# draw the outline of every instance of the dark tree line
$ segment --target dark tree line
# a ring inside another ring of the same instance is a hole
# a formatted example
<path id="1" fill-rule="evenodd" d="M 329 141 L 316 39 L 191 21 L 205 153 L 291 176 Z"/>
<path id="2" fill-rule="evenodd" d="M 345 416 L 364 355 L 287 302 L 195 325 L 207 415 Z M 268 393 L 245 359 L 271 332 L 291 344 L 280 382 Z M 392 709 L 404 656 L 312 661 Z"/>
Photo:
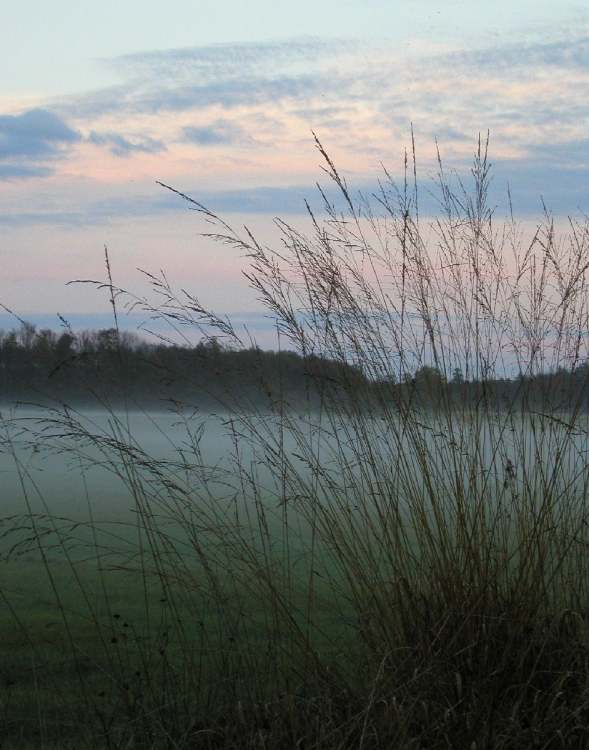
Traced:
<path id="1" fill-rule="evenodd" d="M 293 351 L 272 352 L 256 348 L 233 350 L 226 347 L 216 338 L 207 339 L 192 347 L 162 342 L 151 343 L 130 332 L 107 329 L 74 333 L 68 329 L 58 333 L 24 323 L 18 329 L 0 332 L 0 402 L 53 399 L 76 403 L 105 399 L 111 403 L 131 398 L 147 406 L 161 405 L 169 399 L 201 406 L 235 405 L 235 401 L 270 407 L 282 402 L 295 406 L 319 400 L 322 394 L 347 399 L 359 405 L 412 405 L 425 408 L 441 408 L 450 402 L 474 409 L 484 402 L 496 408 L 510 408 L 589 411 L 589 363 L 584 363 L 572 370 L 561 369 L 532 377 L 522 374 L 512 378 L 466 379 L 456 366 L 447 379 L 436 367 L 424 365 L 398 379 L 392 373 L 379 379 L 368 377 L 360 367 L 317 356 L 302 357 Z"/>
<path id="2" fill-rule="evenodd" d="M 359 369 L 317 357 L 303 358 L 291 351 L 273 352 L 259 349 L 229 350 L 216 338 L 207 339 L 192 347 L 161 342 L 151 343 L 132 333 L 111 328 L 77 333 L 66 331 L 59 334 L 47 329 L 37 330 L 31 324 L 23 324 L 18 330 L 0 331 L 0 402 L 55 398 L 77 403 L 106 399 L 112 403 L 129 397 L 146 405 L 157 405 L 168 399 L 204 406 L 217 406 L 225 401 L 229 407 L 237 400 L 270 406 L 281 399 L 296 404 L 317 396 L 317 382 L 339 383 L 363 380 Z"/>
<path id="3" fill-rule="evenodd" d="M 536 373 L 532 375 L 521 372 L 512 378 L 487 376 L 480 378 L 465 378 L 460 368 L 453 368 L 450 378 L 446 378 L 437 368 L 425 365 L 418 368 L 414 374 L 405 374 L 400 383 L 390 379 L 380 381 L 370 388 L 378 391 L 377 401 L 382 403 L 390 399 L 395 400 L 401 406 L 409 403 L 426 408 L 442 408 L 449 404 L 471 410 L 488 407 L 493 410 L 504 411 L 510 409 L 525 411 L 565 412 L 569 413 L 574 411 L 589 412 L 589 363 L 585 362 L 570 370 L 561 367 L 554 372 Z"/>

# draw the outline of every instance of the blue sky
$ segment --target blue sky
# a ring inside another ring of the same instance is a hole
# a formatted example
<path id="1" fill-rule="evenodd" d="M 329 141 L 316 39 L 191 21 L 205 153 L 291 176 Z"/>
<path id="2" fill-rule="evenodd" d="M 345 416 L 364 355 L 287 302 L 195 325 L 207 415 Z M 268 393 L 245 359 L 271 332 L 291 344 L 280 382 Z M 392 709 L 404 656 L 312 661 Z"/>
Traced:
<path id="1" fill-rule="evenodd" d="M 509 181 L 516 210 L 525 222 L 539 212 L 541 195 L 558 216 L 589 210 L 586 187 L 589 158 L 589 14 L 580 3 L 514 1 L 487 3 L 457 0 L 280 2 L 273 0 L 147 3 L 134 1 L 22 3 L 3 10 L 0 51 L 3 80 L 0 97 L 0 302 L 28 317 L 64 314 L 101 317 L 107 310 L 105 297 L 65 284 L 71 279 L 102 276 L 102 246 L 109 245 L 114 270 L 122 286 L 142 285 L 135 268 L 166 269 L 175 281 L 201 295 L 205 303 L 247 316 L 260 313 L 256 301 L 239 275 L 244 261 L 199 238 L 202 227 L 185 206 L 155 184 L 156 179 L 177 187 L 236 222 L 251 225 L 273 242 L 272 217 L 277 213 L 302 222 L 303 197 L 312 198 L 314 182 L 322 177 L 311 134 L 315 130 L 353 186 L 368 193 L 376 187 L 381 161 L 397 176 L 413 122 L 423 179 L 433 172 L 435 138 L 448 165 L 466 173 L 478 133 L 490 129 L 495 194 L 500 204 Z"/>

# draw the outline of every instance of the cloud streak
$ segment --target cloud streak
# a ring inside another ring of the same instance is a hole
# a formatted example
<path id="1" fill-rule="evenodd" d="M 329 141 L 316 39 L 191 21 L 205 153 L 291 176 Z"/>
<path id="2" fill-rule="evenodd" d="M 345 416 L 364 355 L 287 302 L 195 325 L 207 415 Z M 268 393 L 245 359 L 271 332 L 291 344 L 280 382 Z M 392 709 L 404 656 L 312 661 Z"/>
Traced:
<path id="1" fill-rule="evenodd" d="M 119 157 L 125 157 L 135 153 L 148 153 L 150 154 L 159 153 L 166 150 L 166 145 L 160 140 L 144 135 L 130 139 L 116 132 L 101 132 L 92 131 L 88 137 L 88 141 L 94 145 L 105 146 L 109 149 L 112 154 Z"/>
<path id="2" fill-rule="evenodd" d="M 52 173 L 52 168 L 43 163 L 54 160 L 65 155 L 69 147 L 81 140 L 80 134 L 69 126 L 61 117 L 44 108 L 35 108 L 18 115 L 0 115 L 0 180 L 46 176 Z"/>
<path id="3" fill-rule="evenodd" d="M 282 75 L 269 77 L 244 76 L 220 78 L 211 82 L 164 86 L 157 79 L 148 83 L 131 81 L 124 86 L 113 87 L 66 100 L 56 106 L 68 116 L 75 116 L 81 120 L 92 120 L 106 114 L 124 114 L 128 115 L 145 114 L 151 115 L 169 112 L 184 112 L 218 105 L 228 110 L 244 106 L 264 105 L 286 100 L 303 103 L 309 98 L 324 92 L 326 84 L 315 75 Z M 346 79 L 339 76 L 332 80 L 333 86 L 344 85 Z"/>
<path id="4" fill-rule="evenodd" d="M 324 109 L 353 101 L 378 101 L 391 98 L 391 91 L 408 110 L 422 90 L 430 96 L 430 108 L 438 104 L 433 85 L 445 80 L 451 85 L 453 80 L 467 76 L 475 83 L 482 77 L 493 80 L 518 79 L 536 78 L 547 71 L 573 71 L 585 73 L 589 70 L 589 36 L 581 34 L 546 43 L 499 45 L 483 49 L 422 56 L 418 59 L 402 58 L 384 42 L 370 44 L 356 40 L 297 39 L 274 43 L 226 44 L 186 49 L 157 51 L 124 56 L 110 62 L 127 78 L 123 84 L 64 100 L 55 105 L 76 116 L 91 118 L 109 112 L 147 113 L 180 112 L 194 108 L 218 105 L 228 109 L 287 101 L 295 102 L 299 109 L 312 111 L 319 96 Z M 454 90 L 454 100 L 460 99 L 460 91 Z"/>
<path id="5" fill-rule="evenodd" d="M 88 203 L 73 211 L 13 211 L 0 214 L 0 225 L 15 227 L 34 225 L 55 225 L 77 227 L 92 224 L 99 225 L 120 219 L 127 219 L 131 217 L 160 216 L 186 212 L 187 204 L 176 196 L 155 187 L 152 196 L 145 195 L 108 201 L 96 201 Z M 305 214 L 304 200 L 315 192 L 312 186 L 306 187 L 262 187 L 238 190 L 193 190 L 190 194 L 201 203 L 217 213 L 231 213 L 235 212 L 257 214 L 275 213 L 280 214 Z"/>
<path id="6" fill-rule="evenodd" d="M 46 177 L 53 174 L 53 169 L 43 166 L 34 166 L 22 164 L 14 164 L 10 163 L 6 164 L 0 163 L 0 180 L 10 181 L 8 180 L 25 179 L 39 177 Z"/>
<path id="7" fill-rule="evenodd" d="M 167 84 L 182 85 L 197 79 L 204 83 L 213 83 L 222 78 L 242 79 L 252 76 L 268 75 L 266 71 L 289 68 L 299 72 L 312 65 L 316 66 L 333 60 L 343 54 L 357 53 L 370 49 L 371 45 L 365 41 L 349 39 L 329 39 L 313 37 L 253 43 L 224 43 L 190 48 L 150 51 L 121 56 L 105 62 L 119 71 L 123 70 L 130 79 L 136 82 L 151 81 L 155 79 Z"/>
<path id="8" fill-rule="evenodd" d="M 526 68 L 532 69 L 559 68 L 586 70 L 589 66 L 589 36 L 581 32 L 578 37 L 570 36 L 554 41 L 547 41 L 530 44 L 513 43 L 464 52 L 456 52 L 431 58 L 432 62 L 442 62 L 448 66 L 473 67 L 479 70 L 486 68 L 493 72 L 506 72 L 511 75 L 515 67 L 520 70 Z"/>
<path id="9" fill-rule="evenodd" d="M 254 139 L 247 135 L 243 128 L 236 124 L 226 120 L 219 119 L 206 126 L 190 126 L 183 128 L 182 137 L 184 141 L 202 146 L 213 146 L 234 144 L 253 143 Z"/>
<path id="10" fill-rule="evenodd" d="M 0 159 L 22 158 L 27 159 L 50 158 L 56 155 L 62 146 L 80 141 L 80 134 L 68 126 L 62 118 L 52 112 L 42 108 L 37 108 L 25 112 L 19 115 L 0 115 Z"/>
<path id="11" fill-rule="evenodd" d="M 589 163 L 589 140 L 570 145 L 570 158 L 562 165 L 549 160 L 510 159 L 496 160 L 493 165 L 489 204 L 496 207 L 498 217 L 508 214 L 508 185 L 517 215 L 534 216 L 542 212 L 542 200 L 553 213 L 561 215 L 576 215 L 579 211 L 589 213 L 589 199 L 586 188 L 586 172 L 580 167 L 582 159 Z M 66 227 L 103 226 L 117 221 L 187 213 L 187 204 L 176 196 L 155 187 L 153 193 L 107 201 L 91 201 L 73 211 L 15 211 L 0 213 L 0 225 L 14 228 L 43 225 Z M 187 194 L 219 216 L 231 214 L 272 215 L 285 217 L 306 215 L 306 201 L 318 216 L 324 213 L 324 201 L 315 184 L 309 184 L 283 187 L 271 186 L 224 190 L 214 190 L 199 188 L 182 188 Z M 348 181 L 349 192 L 359 205 L 361 196 L 368 199 L 377 214 L 381 208 L 373 196 L 380 196 L 383 183 L 392 207 L 397 210 L 395 191 L 383 173 L 368 180 Z M 439 211 L 439 192 L 434 180 L 422 175 L 419 185 L 420 212 L 423 216 L 434 215 Z M 447 174 L 453 188 L 459 192 L 459 179 L 467 186 L 471 179 L 469 162 L 465 159 Z M 320 183 L 324 194 L 337 211 L 347 212 L 346 204 L 339 190 L 327 179 Z"/>

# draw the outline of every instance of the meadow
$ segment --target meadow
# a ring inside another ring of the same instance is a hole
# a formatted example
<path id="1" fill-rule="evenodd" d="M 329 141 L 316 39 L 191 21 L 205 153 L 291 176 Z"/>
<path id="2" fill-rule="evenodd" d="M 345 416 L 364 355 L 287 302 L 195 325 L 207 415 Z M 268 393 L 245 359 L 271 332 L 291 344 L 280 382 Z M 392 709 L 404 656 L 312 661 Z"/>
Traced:
<path id="1" fill-rule="evenodd" d="M 387 175 L 372 203 L 355 198 L 318 140 L 327 173 L 340 191 L 341 207 L 326 200 L 322 217 L 310 212 L 308 236 L 278 219 L 282 242 L 277 250 L 261 246 L 247 230 L 240 236 L 220 218 L 188 196 L 179 194 L 214 226 L 210 234 L 248 257 L 246 278 L 274 320 L 282 341 L 311 363 L 318 355 L 361 370 L 362 380 L 345 368 L 309 374 L 308 404 L 290 405 L 278 379 L 267 394 L 264 410 L 229 391 L 206 413 L 176 402 L 160 412 L 144 410 L 130 398 L 93 413 L 64 403 L 3 409 L 0 462 L 4 502 L 0 537 L 1 657 L 0 712 L 3 748 L 553 748 L 589 746 L 588 456 L 587 381 L 589 223 L 571 220 L 567 232 L 558 233 L 548 212 L 531 238 L 525 238 L 512 214 L 499 222 L 487 201 L 490 170 L 485 142 L 478 141 L 469 185 L 448 179 L 439 161 L 439 216 L 423 225 L 410 153 L 405 182 L 397 187 Z M 114 309 L 123 304 L 181 326 L 206 326 L 228 347 L 244 346 L 236 330 L 185 292 L 172 290 L 164 277 L 153 276 L 153 301 L 116 287 L 107 258 L 107 280 L 100 283 Z"/>

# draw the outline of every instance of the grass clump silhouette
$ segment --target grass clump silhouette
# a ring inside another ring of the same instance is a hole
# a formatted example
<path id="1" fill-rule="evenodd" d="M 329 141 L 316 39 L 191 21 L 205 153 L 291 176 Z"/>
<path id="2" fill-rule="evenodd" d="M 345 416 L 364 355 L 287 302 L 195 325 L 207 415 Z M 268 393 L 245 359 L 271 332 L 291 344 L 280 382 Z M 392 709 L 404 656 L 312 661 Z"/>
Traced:
<path id="1" fill-rule="evenodd" d="M 206 207 L 180 194 L 215 227 L 210 235 L 246 254 L 250 265 L 245 274 L 285 340 L 308 362 L 308 408 L 292 408 L 280 387 L 267 388 L 265 407 L 229 392 L 219 399 L 219 418 L 231 447 L 229 463 L 210 465 L 201 449 L 205 425 L 199 416 L 177 407 L 185 436 L 168 457 L 153 455 L 135 440 L 128 415 L 111 412 L 106 429 L 66 406 L 50 408 L 32 438 L 46 449 L 67 450 L 84 470 L 97 461 L 122 479 L 133 502 L 134 521 L 113 532 L 90 519 L 78 526 L 33 510 L 6 527 L 5 539 L 22 532 L 6 557 L 38 551 L 52 586 L 67 660 L 41 649 L 36 628 L 24 619 L 7 591 L 2 592 L 32 679 L 18 692 L 19 673 L 8 676 L 2 707 L 7 737 L 47 747 L 291 748 L 463 748 L 585 747 L 589 733 L 587 499 L 586 333 L 588 326 L 589 224 L 570 222 L 567 233 L 559 234 L 549 213 L 527 245 L 512 214 L 499 227 L 487 200 L 490 172 L 486 144 L 479 141 L 472 169 L 472 186 L 450 184 L 439 159 L 439 216 L 426 224 L 419 216 L 417 183 L 407 179 L 398 189 L 387 174 L 372 202 L 355 198 L 318 139 L 326 171 L 339 192 L 339 209 L 323 191 L 325 219 L 309 209 L 310 235 L 276 219 L 282 241 L 279 251 L 262 246 L 246 228 L 242 237 Z M 150 275 L 156 302 L 115 287 L 109 268 L 106 287 L 115 310 L 119 300 L 168 321 L 177 329 L 205 326 L 229 346 L 245 346 L 230 322 L 211 313 L 186 291 L 175 292 L 164 276 Z M 26 481 L 26 471 L 15 448 L 15 427 L 5 420 L 5 441 Z M 578 378 L 578 390 L 562 392 L 563 372 Z M 136 622 L 119 610 L 129 605 L 137 591 Z M 342 365 L 328 372 L 314 366 L 319 357 Z M 34 716 L 23 730 L 22 717 L 33 705 Z M 67 572 L 71 585 L 66 592 L 58 585 Z M 78 591 L 77 611 L 68 598 Z"/>

